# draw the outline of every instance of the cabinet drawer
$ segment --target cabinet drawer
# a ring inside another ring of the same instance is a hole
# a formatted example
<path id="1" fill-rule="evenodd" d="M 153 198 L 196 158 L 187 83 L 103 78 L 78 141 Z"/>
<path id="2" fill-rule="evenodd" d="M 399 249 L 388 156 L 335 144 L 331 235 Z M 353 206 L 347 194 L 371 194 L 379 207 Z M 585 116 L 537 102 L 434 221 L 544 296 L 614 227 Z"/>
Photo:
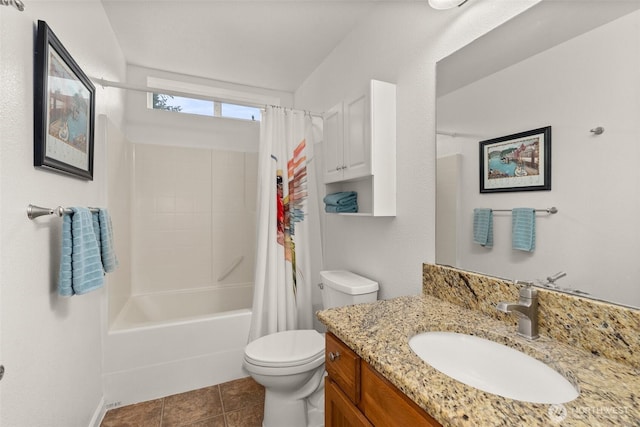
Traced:
<path id="1" fill-rule="evenodd" d="M 400 391 L 391 383 L 383 377 L 368 364 L 362 360 L 362 394 L 359 408 L 374 426 L 397 427 L 411 426 L 416 427 L 442 427 L 439 423 Z"/>
<path id="2" fill-rule="evenodd" d="M 328 374 L 331 378 L 354 404 L 358 403 L 360 399 L 360 357 L 355 353 L 331 333 L 326 333 L 326 356 L 325 364 Z"/>

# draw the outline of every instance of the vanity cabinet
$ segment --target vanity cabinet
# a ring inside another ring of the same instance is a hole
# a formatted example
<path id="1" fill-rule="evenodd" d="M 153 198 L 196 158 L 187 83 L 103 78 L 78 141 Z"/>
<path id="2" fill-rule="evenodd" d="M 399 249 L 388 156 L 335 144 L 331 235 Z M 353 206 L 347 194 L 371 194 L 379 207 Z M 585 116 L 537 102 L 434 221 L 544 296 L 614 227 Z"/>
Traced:
<path id="1" fill-rule="evenodd" d="M 359 215 L 380 216 L 395 216 L 396 170 L 396 88 L 394 84 L 371 79 L 367 88 L 345 99 L 323 115 L 323 139 L 323 176 L 327 194 L 339 191 L 356 191 L 358 195 Z"/>
<path id="2" fill-rule="evenodd" d="M 325 427 L 354 427 L 377 426 L 402 427 L 409 426 L 440 427 L 441 425 L 394 386 L 334 335 L 327 332 L 326 337 L 326 368 L 328 375 L 325 380 Z"/>

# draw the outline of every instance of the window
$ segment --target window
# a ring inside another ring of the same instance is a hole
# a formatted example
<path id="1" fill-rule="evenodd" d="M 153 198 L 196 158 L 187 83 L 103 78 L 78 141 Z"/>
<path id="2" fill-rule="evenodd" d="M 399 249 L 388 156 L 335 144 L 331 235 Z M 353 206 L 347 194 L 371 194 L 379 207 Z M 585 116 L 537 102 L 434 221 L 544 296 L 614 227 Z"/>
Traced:
<path id="1" fill-rule="evenodd" d="M 225 103 L 221 103 L 221 117 L 225 117 L 259 121 L 261 120 L 261 111 L 259 108 L 241 105 Z"/>
<path id="2" fill-rule="evenodd" d="M 260 121 L 261 117 L 261 112 L 260 108 L 244 105 L 225 103 L 216 101 L 176 96 L 158 93 L 152 93 L 152 108 L 183 113 L 209 116 L 214 117 L 222 117 L 256 121 Z"/>
<path id="3" fill-rule="evenodd" d="M 218 87 L 147 76 L 147 87 L 155 89 L 152 93 L 148 93 L 148 108 L 165 110 L 189 114 L 203 115 L 213 117 L 222 117 L 257 121 L 261 121 L 261 112 L 259 105 L 280 105 L 280 98 L 261 90 L 245 90 L 246 87 L 230 88 L 228 84 L 220 84 L 228 87 Z M 186 96 L 169 95 L 177 92 Z M 216 100 L 225 100 L 231 102 L 214 101 Z M 162 93 L 164 89 L 169 93 Z M 193 97 L 187 95 L 193 93 Z"/>

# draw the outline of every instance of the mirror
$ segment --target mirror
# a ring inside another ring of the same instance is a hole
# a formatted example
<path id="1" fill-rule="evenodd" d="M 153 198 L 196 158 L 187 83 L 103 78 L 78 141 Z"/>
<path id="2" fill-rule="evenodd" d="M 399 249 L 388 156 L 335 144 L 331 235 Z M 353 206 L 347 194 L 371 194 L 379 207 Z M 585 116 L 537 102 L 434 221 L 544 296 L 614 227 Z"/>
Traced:
<path id="1" fill-rule="evenodd" d="M 437 63 L 437 187 L 436 262 L 511 280 L 530 280 L 542 286 L 548 286 L 627 306 L 640 307 L 640 116 L 640 2 L 608 1 L 543 1 Z M 479 193 L 479 142 L 540 128 L 551 125 L 551 190 Z M 512 249 L 511 210 L 517 206 L 544 210 L 556 206 L 558 213 L 537 212 L 535 224 L 536 246 L 533 253 Z M 473 244 L 473 208 L 493 208 L 493 248 Z M 549 284 L 560 271 L 567 275 Z"/>

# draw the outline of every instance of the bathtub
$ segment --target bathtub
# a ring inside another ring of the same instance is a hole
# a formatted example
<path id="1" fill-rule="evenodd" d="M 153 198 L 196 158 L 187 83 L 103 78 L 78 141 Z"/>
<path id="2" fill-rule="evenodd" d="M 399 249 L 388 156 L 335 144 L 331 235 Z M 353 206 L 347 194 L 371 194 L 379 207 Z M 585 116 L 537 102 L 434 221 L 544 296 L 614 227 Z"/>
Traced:
<path id="1" fill-rule="evenodd" d="M 163 292 L 131 296 L 105 336 L 104 376 L 106 409 L 153 399 L 225 382 L 248 376 L 242 367 L 242 361 L 250 327 L 253 284 L 247 283 L 194 289 L 187 291 Z"/>

